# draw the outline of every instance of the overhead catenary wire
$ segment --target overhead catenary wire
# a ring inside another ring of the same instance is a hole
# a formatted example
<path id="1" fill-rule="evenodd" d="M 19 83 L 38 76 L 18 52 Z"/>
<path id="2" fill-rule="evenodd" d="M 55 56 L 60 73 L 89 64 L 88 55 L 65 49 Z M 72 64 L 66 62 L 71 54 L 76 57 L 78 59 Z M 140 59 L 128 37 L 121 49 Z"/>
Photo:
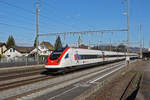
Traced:
<path id="1" fill-rule="evenodd" d="M 6 23 L 4 23 L 0 22 L 0 25 L 9 26 L 19 28 L 26 30 L 34 31 L 34 29 L 32 29 L 22 26 L 14 25 Z"/>
<path id="2" fill-rule="evenodd" d="M 32 11 L 25 8 L 14 5 L 11 4 L 1 0 L 0 1 L 1 4 L 1 1 L 6 3 L 3 4 L 7 4 L 9 6 L 17 8 L 30 13 L 34 15 L 35 15 L 35 12 L 32 12 Z M 5 23 L 0 23 L 1 25 L 5 25 L 13 27 L 25 29 L 30 30 L 32 29 L 25 27 L 16 25 L 13 25 Z M 39 14 L 39 16 L 44 18 L 48 20 L 51 19 L 49 20 L 57 22 L 59 20 L 54 20 L 52 19 L 48 16 L 41 14 Z M 58 22 L 66 26 L 68 26 L 73 29 L 77 27 L 73 27 L 73 25 L 68 25 L 68 24 L 61 21 Z M 64 32 L 62 33 L 65 34 L 63 33 L 67 34 L 75 34 L 79 32 Z M 80 32 L 82 34 L 86 34 L 89 32 Z M 44 26 L 46 23 L 46 22 L 42 22 Z M 75 18 L 71 16 L 72 19 L 76 19 Z M 42 34 L 39 35 L 44 36 L 45 34 L 42 35 Z M 57 34 L 62 34 L 60 33 L 59 33 Z M 45 24 L 44 25 L 44 23 L 45 23 Z M 47 22 L 47 24 L 48 24 L 48 23 Z M 34 30 L 32 30 L 32 31 L 33 31 Z M 91 31 L 90 30 L 90 32 L 91 32 Z M 41 33 L 42 33 L 42 32 L 41 31 Z"/>
<path id="3" fill-rule="evenodd" d="M 18 18 L 13 17 L 13 20 L 16 20 L 18 22 L 19 21 L 19 22 L 24 22 L 32 25 L 35 25 L 35 22 L 34 21 L 35 19 L 32 18 L 31 16 L 30 18 L 26 17 L 20 14 L 17 14 L 17 13 L 13 12 L 13 14 L 15 14 L 16 16 L 20 16 L 19 19 L 21 18 L 22 20 L 18 20 Z M 41 27 L 46 25 L 47 27 L 49 27 L 49 28 L 55 28 L 51 26 L 56 26 L 56 25 L 49 25 L 49 23 L 46 23 L 46 22 L 40 21 L 40 25 L 39 25 Z M 0 18 L 5 18 L 6 19 L 8 16 L 5 16 L 5 15 L 0 15 Z M 6 10 L 5 13 L 8 13 Z M 29 23 L 29 20 L 31 20 Z M 12 18 L 12 16 L 11 17 Z M 31 22 L 31 21 L 33 21 Z M 1 16 L 2 16 L 2 17 Z M 33 23 L 32 23 L 33 22 Z"/>
<path id="4" fill-rule="evenodd" d="M 27 23 L 26 24 L 34 25 L 36 24 L 25 20 L 20 20 L 17 18 L 10 17 L 14 20 L 12 21 L 23 22 L 23 24 Z M 3 18 L 5 18 L 5 21 L 8 16 L 7 16 Z M 2 20 L 2 19 L 1 18 L 1 20 Z"/>
<path id="5" fill-rule="evenodd" d="M 0 13 L 4 13 L 2 16 L 8 17 L 9 15 L 8 14 L 14 15 L 15 13 L 15 17 L 13 17 L 13 19 L 17 19 L 18 21 L 18 19 L 22 19 L 28 22 L 30 20 L 34 20 L 34 18 L 32 17 L 28 18 L 30 17 L 25 17 L 24 15 L 16 13 L 17 12 L 11 12 L 11 13 L 5 10 L 2 10 Z M 17 15 L 19 17 L 17 18 L 16 17 Z M 10 17 L 12 18 L 12 16 Z M 5 15 L 4 16 L 4 14 L 5 14 Z"/>
<path id="6" fill-rule="evenodd" d="M 18 9 L 22 10 L 31 14 L 35 15 L 36 13 L 32 11 L 19 6 L 12 4 L 9 3 L 5 1 L 2 1 L 0 0 L 0 3 L 6 4 L 6 5 L 17 8 Z M 50 18 L 50 21 L 58 22 L 59 23 L 66 26 L 70 27 L 72 29 L 79 29 L 79 27 L 67 24 L 61 21 L 59 21 L 55 19 L 53 19 L 44 15 L 40 14 L 39 15 L 39 16 L 45 18 L 49 20 Z M 45 22 L 43 22 L 39 21 L 41 22 L 39 23 L 43 23 L 44 26 Z M 71 16 L 72 19 L 76 19 L 75 18 Z M 86 26 L 89 27 L 94 27 L 90 25 L 91 26 Z M 81 23 L 79 20 L 78 21 Z M 48 24 L 48 23 L 47 22 L 47 24 Z"/>
<path id="7" fill-rule="evenodd" d="M 74 32 L 67 32 L 53 33 L 45 33 L 47 34 L 40 33 L 39 36 L 51 36 L 64 35 L 69 35 L 82 34 L 89 34 L 93 33 L 91 34 L 96 33 L 96 34 L 99 33 L 101 34 L 106 33 L 119 32 L 125 32 L 128 30 L 126 29 L 121 29 L 119 30 L 102 30 L 94 31 L 96 30 L 92 31 L 88 31 Z"/>
<path id="8" fill-rule="evenodd" d="M 34 12 L 19 6 L 17 6 L 13 4 L 7 3 L 9 2 L 2 1 L 0 0 L 0 3 L 2 3 L 12 7 L 15 7 L 16 8 L 24 11 L 35 15 L 37 13 Z M 76 28 L 74 27 L 60 21 L 58 21 L 54 19 L 52 19 L 44 15 L 39 14 L 39 16 L 44 18 L 49 19 L 52 21 L 54 21 L 66 26 L 71 27 L 72 29 Z"/>
<path id="9" fill-rule="evenodd" d="M 46 4 L 48 3 L 41 1 L 43 0 L 40 0 L 41 5 L 43 5 L 43 4 L 47 6 L 48 7 L 50 7 L 54 10 L 56 10 L 56 7 L 55 7 L 50 4 Z M 44 7 L 45 7 L 45 6 L 44 5 Z"/>
<path id="10" fill-rule="evenodd" d="M 11 4 L 5 1 L 0 0 L 0 3 L 2 3 L 12 7 L 16 7 L 15 8 L 23 10 L 30 13 L 35 14 L 35 13 L 29 10 L 22 7 Z"/>
<path id="11" fill-rule="evenodd" d="M 94 28 L 94 26 L 90 25 L 87 23 L 83 23 L 79 20 L 76 18 L 72 16 L 69 16 L 69 18 L 75 20 L 75 21 L 80 23 L 81 24 L 85 24 L 83 25 L 89 28 Z M 45 5 L 50 8 L 51 8 L 51 7 L 56 10 L 56 8 L 55 7 L 44 2 L 41 3 Z M 52 12 L 55 14 L 57 13 Z"/>

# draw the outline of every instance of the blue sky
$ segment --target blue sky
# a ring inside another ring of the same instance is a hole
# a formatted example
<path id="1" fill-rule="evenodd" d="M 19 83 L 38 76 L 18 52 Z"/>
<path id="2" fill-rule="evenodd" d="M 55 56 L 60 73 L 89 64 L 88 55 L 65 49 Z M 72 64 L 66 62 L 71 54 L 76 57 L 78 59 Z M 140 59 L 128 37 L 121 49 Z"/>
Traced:
<path id="1" fill-rule="evenodd" d="M 126 28 L 126 16 L 122 15 L 126 10 L 126 5 L 125 0 L 40 0 L 39 32 L 42 33 L 47 33 L 75 31 L 101 30 L 108 29 L 121 29 Z M 33 44 L 35 37 L 35 4 L 36 0 L 0 0 L 0 42 L 6 42 L 9 35 L 13 35 L 16 41 L 17 45 L 22 45 L 29 46 Z M 150 2 L 149 0 L 129 0 L 130 18 L 130 41 L 139 41 L 139 36 L 138 27 L 140 23 L 142 26 L 142 32 L 144 35 L 144 39 L 145 47 L 149 47 L 150 36 L 149 32 L 150 20 L 149 6 Z M 112 42 L 125 41 L 126 39 L 126 33 L 117 33 L 113 34 L 109 33 L 103 34 L 103 41 L 104 43 L 112 41 Z M 88 39 L 93 44 L 98 44 L 100 40 L 100 34 L 93 34 L 91 35 L 81 35 L 84 44 L 88 44 Z M 63 43 L 74 44 L 79 36 L 80 35 L 67 36 L 65 42 L 63 37 L 61 37 Z M 40 37 L 40 41 L 48 41 L 54 44 L 56 37 L 54 36 L 50 37 Z M 140 46 L 137 44 L 132 44 L 132 46 Z"/>

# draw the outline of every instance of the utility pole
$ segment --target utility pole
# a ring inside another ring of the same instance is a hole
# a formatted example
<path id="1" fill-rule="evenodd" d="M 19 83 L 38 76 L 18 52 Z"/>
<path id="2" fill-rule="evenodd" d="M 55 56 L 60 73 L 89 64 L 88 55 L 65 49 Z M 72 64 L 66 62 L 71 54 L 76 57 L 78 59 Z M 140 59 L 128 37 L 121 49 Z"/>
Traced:
<path id="1" fill-rule="evenodd" d="M 37 64 L 39 64 L 39 57 L 38 52 L 39 38 L 39 1 L 37 0 L 36 5 L 36 45 L 37 53 L 36 57 L 37 61 Z"/>
<path id="2" fill-rule="evenodd" d="M 140 38 L 140 57 L 142 60 L 142 50 L 143 46 L 142 45 L 142 35 L 141 28 L 141 24 L 139 24 L 139 28 Z"/>
<path id="3" fill-rule="evenodd" d="M 150 47 L 150 39 L 149 41 L 149 49 Z"/>
<path id="4" fill-rule="evenodd" d="M 90 39 L 88 42 L 88 49 L 90 49 Z"/>
<path id="5" fill-rule="evenodd" d="M 130 31 L 129 33 L 130 29 L 129 23 L 130 25 L 129 20 L 129 2 L 130 1 L 126 0 L 126 4 L 127 8 L 125 9 L 127 9 L 126 13 L 127 19 L 127 51 L 129 54 L 130 50 L 129 52 L 130 46 L 129 42 L 130 40 Z"/>
<path id="6" fill-rule="evenodd" d="M 143 44 L 142 49 L 144 49 L 144 42 L 145 42 L 143 37 Z"/>
<path id="7" fill-rule="evenodd" d="M 90 37 L 88 33 L 88 49 L 90 49 Z"/>
<path id="8" fill-rule="evenodd" d="M 112 47 L 111 40 L 110 38 L 110 51 L 112 51 Z"/>
<path id="9" fill-rule="evenodd" d="M 100 41 L 101 49 L 103 52 L 103 46 L 102 42 L 103 38 L 103 32 L 101 32 Z"/>

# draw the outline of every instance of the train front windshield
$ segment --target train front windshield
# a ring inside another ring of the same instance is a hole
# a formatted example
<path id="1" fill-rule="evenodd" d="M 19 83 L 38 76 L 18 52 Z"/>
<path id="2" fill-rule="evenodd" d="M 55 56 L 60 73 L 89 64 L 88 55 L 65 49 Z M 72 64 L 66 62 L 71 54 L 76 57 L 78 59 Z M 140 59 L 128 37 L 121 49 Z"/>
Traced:
<path id="1" fill-rule="evenodd" d="M 55 60 L 59 58 L 60 57 L 62 53 L 66 48 L 59 48 L 55 50 L 54 50 L 52 54 L 49 59 L 51 60 Z"/>

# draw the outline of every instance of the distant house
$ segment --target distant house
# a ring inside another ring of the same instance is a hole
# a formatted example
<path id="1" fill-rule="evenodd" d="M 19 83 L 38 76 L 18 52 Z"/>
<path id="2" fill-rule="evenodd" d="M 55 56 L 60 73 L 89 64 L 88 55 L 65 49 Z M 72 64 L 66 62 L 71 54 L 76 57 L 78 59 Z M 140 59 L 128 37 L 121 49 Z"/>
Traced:
<path id="1" fill-rule="evenodd" d="M 42 41 L 38 47 L 38 54 L 41 55 L 49 55 L 54 49 L 54 47 L 48 42 L 43 41 L 43 43 Z M 36 54 L 37 53 L 37 49 L 35 48 L 34 50 L 30 52 L 30 55 Z"/>
<path id="2" fill-rule="evenodd" d="M 44 41 L 40 43 L 41 48 L 43 46 L 45 46 L 48 50 L 53 51 L 54 49 L 54 48 L 52 44 L 48 42 Z"/>
<path id="3" fill-rule="evenodd" d="M 28 47 L 16 46 L 12 46 L 12 47 L 5 51 L 4 54 L 5 57 L 11 57 L 9 58 L 15 57 L 19 57 L 28 56 L 28 54 L 35 48 L 33 47 Z"/>
<path id="4" fill-rule="evenodd" d="M 149 53 L 150 52 L 150 48 L 148 48 Z"/>
<path id="5" fill-rule="evenodd" d="M 88 49 L 89 47 L 83 44 L 79 45 L 79 48 Z"/>
<path id="6" fill-rule="evenodd" d="M 0 42 L 0 55 L 4 55 L 3 54 L 7 49 L 6 45 L 7 44 Z"/>

